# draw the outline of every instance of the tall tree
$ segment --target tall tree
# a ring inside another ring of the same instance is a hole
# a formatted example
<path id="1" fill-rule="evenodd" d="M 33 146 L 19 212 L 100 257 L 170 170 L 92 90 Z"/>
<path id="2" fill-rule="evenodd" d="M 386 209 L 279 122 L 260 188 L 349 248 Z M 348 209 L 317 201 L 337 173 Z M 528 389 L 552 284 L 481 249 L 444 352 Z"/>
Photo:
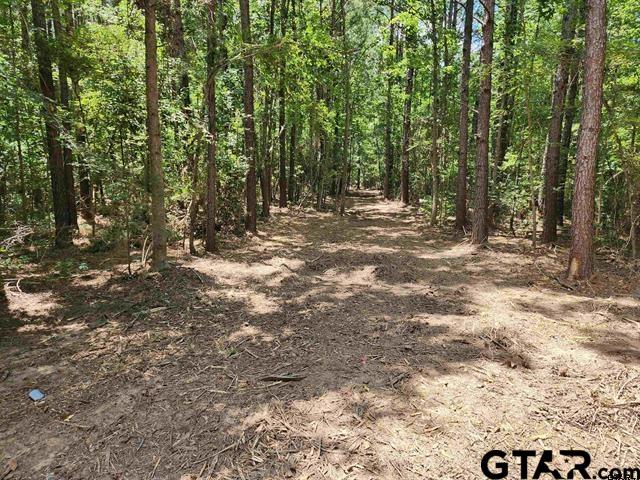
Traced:
<path id="1" fill-rule="evenodd" d="M 578 91 L 579 81 L 578 69 L 579 63 L 574 60 L 570 77 L 570 84 L 564 108 L 561 146 L 558 169 L 558 182 L 557 205 L 556 209 L 557 213 L 557 221 L 559 226 L 563 226 L 565 211 L 565 190 L 570 151 L 573 135 L 573 127 L 576 109 L 576 100 Z"/>
<path id="2" fill-rule="evenodd" d="M 411 116 L 413 93 L 415 68 L 411 58 L 409 58 L 409 65 L 406 72 L 404 105 L 403 116 L 403 129 L 402 152 L 401 189 L 401 201 L 406 205 L 410 204 L 409 189 L 409 184 L 410 180 L 409 173 L 409 160 L 411 137 Z"/>
<path id="3" fill-rule="evenodd" d="M 147 141 L 150 175 L 151 205 L 152 255 L 152 267 L 158 271 L 167 267 L 167 244 L 166 217 L 164 201 L 164 176 L 162 160 L 160 130 L 159 107 L 158 72 L 156 21 L 156 0 L 144 0 L 145 24 L 145 52 L 146 86 L 147 132 Z"/>
<path id="4" fill-rule="evenodd" d="M 208 145 L 207 154 L 206 219 L 205 245 L 206 251 L 213 252 L 217 251 L 216 234 L 217 184 L 217 162 L 216 158 L 217 148 L 216 113 L 216 84 L 218 69 L 217 63 L 218 37 L 217 4 L 218 0 L 208 0 L 208 18 L 207 57 L 207 69 L 206 92 Z"/>
<path id="5" fill-rule="evenodd" d="M 19 183 L 18 187 L 20 199 L 19 218 L 24 221 L 27 217 L 27 211 L 28 209 L 26 191 L 25 166 L 22 141 L 22 102 L 20 97 L 18 80 L 18 59 L 14 43 L 10 41 L 10 50 L 11 72 L 15 79 L 13 93 L 14 126 L 18 165 L 18 169 Z M 8 2 L 7 14 L 10 24 L 10 32 L 12 39 L 16 34 L 14 23 L 14 18 L 12 8 L 12 2 Z M 3 177 L 6 179 L 6 172 Z"/>
<path id="6" fill-rule="evenodd" d="M 484 244 L 488 239 L 488 168 L 490 113 L 491 105 L 492 81 L 493 40 L 494 22 L 494 0 L 487 0 L 483 3 L 485 14 L 482 30 L 483 43 L 481 48 L 480 57 L 481 72 L 479 97 L 478 102 L 478 125 L 476 153 L 476 188 L 473 225 L 471 240 L 473 244 Z"/>
<path id="7" fill-rule="evenodd" d="M 557 199 L 558 177 L 558 165 L 561 147 L 562 120 L 566 90 L 573 51 L 572 41 L 575 34 L 576 4 L 575 0 L 569 0 L 562 24 L 562 46 L 554 80 L 550 123 L 547 138 L 547 144 L 544 162 L 545 169 L 544 188 L 544 213 L 542 243 L 554 242 L 557 238 Z"/>
<path id="8" fill-rule="evenodd" d="M 59 6 L 57 0 L 53 0 L 51 4 L 54 28 L 56 38 L 58 62 L 58 69 L 59 97 L 63 118 L 61 123 L 63 131 L 61 137 L 61 141 L 63 145 L 63 156 L 65 180 L 66 185 L 69 216 L 69 223 L 71 227 L 78 229 L 76 200 L 71 141 L 71 124 L 69 103 L 70 99 L 68 75 L 69 70 L 66 47 L 66 41 L 67 31 L 62 21 Z"/>
<path id="9" fill-rule="evenodd" d="M 50 50 L 47 36 L 46 21 L 44 5 L 40 0 L 31 0 L 34 31 L 34 39 L 38 64 L 38 72 L 40 87 L 43 98 L 43 115 L 45 124 L 49 174 L 51 179 L 53 208 L 55 225 L 55 246 L 60 247 L 65 247 L 70 245 L 72 241 L 71 233 L 72 223 L 72 216 L 69 210 L 69 197 L 65 173 L 63 151 L 60 138 L 60 132 L 56 120 L 57 109 L 55 101 L 56 95 L 54 85 Z"/>
<path id="10" fill-rule="evenodd" d="M 344 108 L 345 106 L 342 151 L 342 155 L 340 185 L 340 199 L 339 212 L 341 216 L 345 213 L 345 204 L 349 163 L 349 159 L 351 134 L 351 60 L 348 45 L 348 41 L 346 25 L 346 0 L 341 0 L 341 21 L 343 46 L 344 52 L 343 67 L 344 97 Z"/>
<path id="11" fill-rule="evenodd" d="M 248 165 L 246 176 L 246 216 L 245 225 L 246 229 L 253 233 L 257 232 L 256 166 L 255 151 L 256 140 L 254 114 L 254 77 L 253 50 L 252 46 L 250 20 L 249 0 L 239 0 L 240 8 L 240 15 L 244 60 L 244 93 L 243 97 L 244 109 L 244 116 L 243 120 L 244 128 L 245 155 Z"/>
<path id="12" fill-rule="evenodd" d="M 391 199 L 393 195 L 393 146 L 392 139 L 393 117 L 393 76 L 391 72 L 387 72 L 386 98 L 385 103 L 385 135 L 384 139 L 385 145 L 385 170 L 383 184 L 383 194 L 385 199 Z M 391 51 L 394 51 L 395 27 L 394 18 L 395 12 L 395 8 L 394 0 L 391 0 L 389 8 L 389 36 L 388 43 Z"/>
<path id="13" fill-rule="evenodd" d="M 514 46 L 519 24 L 518 13 L 518 0 L 507 0 L 504 16 L 503 51 L 499 73 L 498 86 L 498 117 L 495 137 L 494 160 L 492 176 L 495 185 L 498 180 L 498 172 L 504 161 L 510 142 L 510 128 L 512 120 L 515 95 L 513 89 L 513 84 L 515 77 L 515 70 L 516 64 L 514 56 Z"/>
<path id="14" fill-rule="evenodd" d="M 576 173 L 572 206 L 572 236 L 569 256 L 568 277 L 572 279 L 588 279 L 593 272 L 594 214 L 596 161 L 601 122 L 601 114 L 606 42 L 606 0 L 586 0 L 586 16 L 583 101 L 576 157 Z"/>
<path id="15" fill-rule="evenodd" d="M 438 162 L 439 158 L 440 123 L 441 107 L 439 101 L 440 64 L 438 40 L 439 40 L 438 14 L 434 0 L 431 0 L 431 31 L 432 53 L 432 69 L 431 88 L 432 106 L 430 159 L 432 179 L 431 190 L 431 197 L 432 201 L 430 222 L 434 226 L 437 220 L 438 208 L 439 168 Z"/>
<path id="16" fill-rule="evenodd" d="M 286 60 L 282 55 L 280 66 L 278 94 L 279 118 L 279 208 L 286 207 L 288 198 L 287 193 L 286 150 L 286 99 L 285 95 L 286 67 Z M 286 33 L 288 10 L 288 0 L 281 0 L 280 13 L 280 18 L 281 36 L 284 40 Z"/>
<path id="17" fill-rule="evenodd" d="M 458 231 L 463 231 L 466 224 L 467 202 L 467 170 L 469 123 L 469 87 L 470 69 L 471 41 L 473 25 L 473 18 L 474 0 L 466 0 L 465 7 L 465 19 L 463 37 L 462 62 L 460 86 L 459 138 L 458 164 L 456 198 L 456 215 L 455 226 Z"/>

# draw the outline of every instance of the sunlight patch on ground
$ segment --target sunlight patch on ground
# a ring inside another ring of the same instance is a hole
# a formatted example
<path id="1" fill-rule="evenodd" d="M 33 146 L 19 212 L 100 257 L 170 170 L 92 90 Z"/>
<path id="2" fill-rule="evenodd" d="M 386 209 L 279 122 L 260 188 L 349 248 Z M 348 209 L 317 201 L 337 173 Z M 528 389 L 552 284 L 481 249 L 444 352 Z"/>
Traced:
<path id="1" fill-rule="evenodd" d="M 53 313 L 55 310 L 60 308 L 61 306 L 55 297 L 52 292 L 45 292 L 31 293 L 11 291 L 7 293 L 8 308 L 11 313 L 18 317 L 25 317 L 29 318 L 46 317 Z"/>
<path id="2" fill-rule="evenodd" d="M 260 327 L 249 325 L 244 325 L 237 330 L 233 332 L 224 340 L 225 342 L 236 343 L 244 340 L 249 339 L 259 338 L 261 342 L 265 342 L 269 343 L 274 341 L 274 337 L 270 334 L 265 333 Z"/>

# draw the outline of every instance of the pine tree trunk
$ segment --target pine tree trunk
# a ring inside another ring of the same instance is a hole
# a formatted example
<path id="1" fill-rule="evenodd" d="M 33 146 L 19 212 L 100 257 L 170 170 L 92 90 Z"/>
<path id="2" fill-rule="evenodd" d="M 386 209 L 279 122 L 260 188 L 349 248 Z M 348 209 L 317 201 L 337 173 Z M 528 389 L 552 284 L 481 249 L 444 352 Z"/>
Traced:
<path id="1" fill-rule="evenodd" d="M 152 255 L 152 268 L 158 271 L 167 267 L 167 245 L 166 218 L 164 202 L 164 175 L 162 161 L 160 131 L 159 106 L 158 74 L 156 20 L 156 0 L 145 0 L 145 47 L 146 81 L 147 139 L 150 173 L 151 205 Z"/>
<path id="2" fill-rule="evenodd" d="M 474 244 L 485 244 L 488 239 L 488 172 L 489 137 L 492 79 L 491 73 L 493 54 L 494 6 L 494 0 L 486 0 L 484 4 L 485 10 L 485 17 L 482 29 L 483 43 L 480 54 L 481 75 L 478 105 L 478 126 L 476 154 L 476 188 L 473 225 L 471 241 Z"/>
<path id="3" fill-rule="evenodd" d="M 18 170 L 19 182 L 18 186 L 20 199 L 20 206 L 18 218 L 24 222 L 28 217 L 28 207 L 26 194 L 25 175 L 24 159 L 22 143 L 22 103 L 20 97 L 18 78 L 17 57 L 13 42 L 11 42 L 10 48 L 11 70 L 15 80 L 13 94 L 14 94 L 13 103 L 14 114 L 15 136 L 17 150 Z M 14 25 L 14 18 L 11 3 L 9 1 L 8 10 L 11 37 L 15 38 L 16 33 Z"/>
<path id="4" fill-rule="evenodd" d="M 558 182 L 557 205 L 556 209 L 558 225 L 560 226 L 564 225 L 565 207 L 565 189 L 568 166 L 569 153 L 572 141 L 572 134 L 576 108 L 576 101 L 578 90 L 579 81 L 578 68 L 578 62 L 574 61 L 572 71 L 570 75 L 570 85 L 567 97 L 563 118 L 563 128 L 558 169 Z"/>
<path id="5" fill-rule="evenodd" d="M 79 196 L 80 215 L 88 222 L 92 224 L 95 222 L 93 207 L 93 190 L 89 168 L 84 158 L 81 154 L 77 159 L 78 168 Z M 86 120 L 80 94 L 79 82 L 77 77 L 72 77 L 72 89 L 78 105 L 81 123 L 76 130 L 76 138 L 79 145 L 86 147 L 88 141 L 86 129 Z"/>
<path id="6" fill-rule="evenodd" d="M 66 43 L 66 32 L 62 23 L 58 4 L 57 0 L 51 1 L 54 27 L 58 50 L 58 75 L 61 109 L 64 114 L 62 121 L 62 126 L 64 133 L 63 137 L 69 137 L 71 129 L 69 102 L 70 95 L 69 93 L 68 70 L 65 47 Z M 77 230 L 78 228 L 76 198 L 73 165 L 73 154 L 70 142 L 63 139 L 63 157 L 69 216 L 69 226 Z"/>
<path id="7" fill-rule="evenodd" d="M 472 34 L 474 0 L 466 0 L 465 11 L 465 19 L 463 43 L 462 58 L 462 69 L 460 87 L 459 141 L 459 148 L 457 182 L 456 207 L 456 214 L 455 229 L 463 232 L 466 224 L 467 204 L 467 170 L 469 123 L 469 89 L 470 67 L 471 38 Z"/>
<path id="8" fill-rule="evenodd" d="M 208 128 L 207 170 L 205 250 L 209 252 L 217 251 L 216 230 L 217 186 L 217 162 L 216 158 L 217 148 L 216 109 L 216 91 L 218 35 L 217 0 L 208 0 L 208 15 L 207 64 L 206 96 Z"/>
<path id="9" fill-rule="evenodd" d="M 576 173 L 572 206 L 572 238 L 569 258 L 568 275 L 569 279 L 588 279 L 593 272 L 594 240 L 594 217 L 595 183 L 597 152 L 601 121 L 601 113 L 606 37 L 606 0 L 586 0 L 586 32 L 584 66 L 584 82 L 583 101 L 576 157 Z"/>
<path id="10" fill-rule="evenodd" d="M 289 154 L 288 188 L 288 194 L 289 202 L 295 202 L 296 194 L 295 173 L 296 158 L 297 146 L 297 118 L 294 118 L 291 127 L 290 131 Z"/>
<path id="11" fill-rule="evenodd" d="M 350 147 L 351 99 L 351 60 L 347 51 L 348 47 L 346 25 L 346 0 L 341 0 L 341 20 L 344 54 L 343 74 L 345 111 L 343 137 L 341 174 L 340 183 L 340 201 L 339 212 L 341 216 L 345 214 L 346 193 L 348 186 L 349 158 Z"/>
<path id="12" fill-rule="evenodd" d="M 385 135 L 384 139 L 385 145 L 385 171 L 383 187 L 383 195 L 385 199 L 391 199 L 393 195 L 393 146 L 392 142 L 393 108 L 392 88 L 393 80 L 391 73 L 388 73 L 385 107 Z M 395 30 L 393 20 L 395 14 L 394 7 L 394 0 L 391 0 L 390 7 L 389 38 L 389 46 L 393 49 L 395 34 Z"/>
<path id="13" fill-rule="evenodd" d="M 248 165 L 246 176 L 246 215 L 245 226 L 247 230 L 253 233 L 257 232 L 256 178 L 255 139 L 254 106 L 254 76 L 253 53 L 251 50 L 251 38 L 250 21 L 249 0 L 239 0 L 241 21 L 241 27 L 244 56 L 244 93 L 243 97 L 244 109 L 244 116 L 243 120 L 244 126 L 245 154 Z"/>
<path id="14" fill-rule="evenodd" d="M 562 36 L 562 47 L 554 81 L 551 112 L 551 119 L 547 139 L 547 145 L 545 154 L 544 201 L 544 208 L 543 231 L 541 241 L 546 244 L 557 240 L 557 199 L 558 177 L 558 165 L 561 146 L 562 117 L 572 51 L 571 43 L 575 34 L 575 27 L 576 7 L 575 0 L 569 0 L 567 11 L 563 17 Z"/>
<path id="15" fill-rule="evenodd" d="M 279 112 L 279 207 L 286 207 L 288 198 L 287 193 L 286 151 L 286 101 L 285 94 L 286 60 L 282 57 L 280 67 L 280 73 L 278 94 Z M 281 38 L 284 38 L 286 34 L 287 10 L 287 0 L 282 0 L 280 12 L 281 34 Z"/>
<path id="16" fill-rule="evenodd" d="M 407 70 L 406 76 L 405 99 L 404 103 L 403 122 L 402 162 L 401 183 L 401 200 L 405 205 L 409 205 L 410 201 L 409 194 L 409 153 L 411 138 L 411 114 L 414 78 L 414 67 L 410 66 Z"/>
<path id="17" fill-rule="evenodd" d="M 430 221 L 431 225 L 435 225 L 437 220 L 438 208 L 439 168 L 438 162 L 439 152 L 440 127 L 439 122 L 441 105 L 439 104 L 440 62 L 438 48 L 438 27 L 436 7 L 434 0 L 431 0 L 431 29 L 432 51 L 432 74 L 431 85 L 432 107 L 430 160 L 432 177 L 431 194 L 431 212 Z"/>
<path id="18" fill-rule="evenodd" d="M 500 71 L 500 79 L 498 82 L 500 90 L 498 104 L 498 124 L 496 130 L 494 158 L 494 164 L 492 172 L 493 184 L 497 184 L 499 177 L 498 173 L 500 168 L 503 163 L 510 143 L 509 132 L 513 115 L 514 97 L 512 90 L 515 73 L 514 56 L 513 51 L 514 43 L 514 39 L 518 33 L 518 27 L 519 23 L 518 14 L 518 4 L 517 0 L 509 0 L 506 6 L 504 25 L 503 52 L 502 67 Z"/>
<path id="19" fill-rule="evenodd" d="M 62 248 L 71 245 L 72 241 L 70 224 L 72 219 L 69 210 L 69 197 L 67 189 L 67 181 L 65 176 L 63 150 L 60 141 L 60 134 L 55 119 L 56 115 L 55 94 L 53 79 L 51 59 L 47 38 L 44 5 L 40 0 L 31 0 L 34 29 L 34 37 L 37 57 L 40 88 L 43 96 L 43 115 L 45 120 L 46 142 L 48 157 L 48 167 L 50 175 L 52 188 L 52 198 L 55 226 L 55 246 Z"/>

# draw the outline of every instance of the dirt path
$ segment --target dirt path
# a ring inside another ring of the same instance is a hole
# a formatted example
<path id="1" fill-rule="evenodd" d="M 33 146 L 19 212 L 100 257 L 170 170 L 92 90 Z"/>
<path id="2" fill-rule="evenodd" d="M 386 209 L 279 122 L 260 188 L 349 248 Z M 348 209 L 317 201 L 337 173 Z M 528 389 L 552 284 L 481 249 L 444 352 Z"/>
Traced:
<path id="1" fill-rule="evenodd" d="M 480 459 L 489 449 L 587 448 L 598 467 L 640 466 L 640 329 L 640 275 L 601 260 L 602 274 L 591 284 L 570 292 L 552 278 L 562 272 L 564 253 L 533 254 L 522 240 L 495 237 L 487 250 L 476 250 L 452 236 L 423 227 L 424 220 L 398 204 L 365 194 L 349 199 L 349 213 L 343 218 L 314 212 L 278 213 L 262 229 L 261 236 L 212 258 L 176 257 L 177 266 L 166 274 L 126 277 L 121 266 L 108 271 L 96 268 L 64 278 L 32 276 L 6 288 L 9 303 L 0 310 L 0 472 L 14 458 L 18 467 L 6 479 L 241 479 L 462 479 L 481 478 Z M 35 386 L 47 393 L 46 400 L 34 405 L 26 395 Z"/>

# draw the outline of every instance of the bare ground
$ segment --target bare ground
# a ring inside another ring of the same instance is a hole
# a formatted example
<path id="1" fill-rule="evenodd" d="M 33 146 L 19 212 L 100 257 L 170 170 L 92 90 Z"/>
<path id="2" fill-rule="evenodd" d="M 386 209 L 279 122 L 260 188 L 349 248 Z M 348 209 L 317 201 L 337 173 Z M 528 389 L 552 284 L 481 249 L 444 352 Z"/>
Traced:
<path id="1" fill-rule="evenodd" d="M 0 478 L 13 479 L 411 479 L 481 479 L 480 458 L 489 449 L 587 448 L 598 467 L 640 466 L 640 272 L 614 258 L 599 258 L 600 273 L 593 281 L 570 290 L 560 279 L 566 256 L 563 249 L 531 251 L 525 240 L 494 236 L 488 249 L 475 250 L 462 239 L 427 227 L 413 211 L 369 194 L 351 198 L 347 217 L 309 211 L 279 212 L 261 227 L 261 234 L 210 257 L 190 258 L 174 251 L 174 267 L 165 273 L 127 276 L 123 267 L 94 256 L 86 257 L 91 269 L 65 278 L 34 271 L 4 286 L 9 303 L 0 307 Z M 48 395 L 43 402 L 33 403 L 26 396 L 36 386 Z"/>

